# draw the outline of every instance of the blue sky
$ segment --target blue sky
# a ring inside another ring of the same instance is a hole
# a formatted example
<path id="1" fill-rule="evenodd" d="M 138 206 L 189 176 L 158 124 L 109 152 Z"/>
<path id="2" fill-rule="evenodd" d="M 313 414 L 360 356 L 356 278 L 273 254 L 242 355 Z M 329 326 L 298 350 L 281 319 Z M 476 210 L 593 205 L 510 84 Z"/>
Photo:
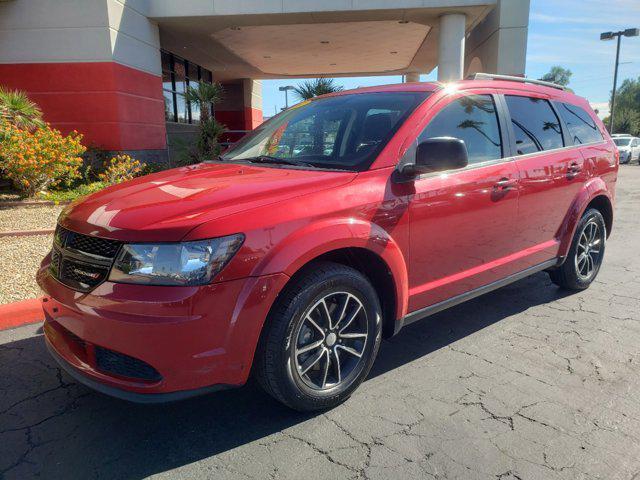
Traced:
<path id="1" fill-rule="evenodd" d="M 635 27 L 640 28 L 640 0 L 531 0 L 526 76 L 538 79 L 554 65 L 561 65 L 571 70 L 573 74 L 570 86 L 578 94 L 585 97 L 593 104 L 606 104 L 612 86 L 615 51 L 615 41 L 599 41 L 599 33 L 606 31 Z M 636 78 L 640 76 L 640 37 L 629 38 L 623 37 L 622 42 L 619 75 L 619 82 L 626 78 Z M 280 85 L 297 85 L 302 79 L 263 80 L 263 110 L 265 116 L 271 116 L 284 105 L 284 93 L 277 90 Z M 347 88 L 401 82 L 401 76 L 338 78 L 337 83 Z M 421 76 L 423 81 L 435 79 L 435 73 Z M 290 103 L 297 101 L 290 91 Z"/>

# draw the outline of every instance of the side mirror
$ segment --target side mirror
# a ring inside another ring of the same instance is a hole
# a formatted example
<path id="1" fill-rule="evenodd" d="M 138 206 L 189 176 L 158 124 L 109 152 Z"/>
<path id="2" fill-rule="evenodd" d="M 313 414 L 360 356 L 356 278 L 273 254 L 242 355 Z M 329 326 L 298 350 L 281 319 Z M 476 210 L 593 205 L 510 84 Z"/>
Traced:
<path id="1" fill-rule="evenodd" d="M 468 153 L 465 144 L 463 140 L 451 137 L 434 137 L 421 142 L 417 147 L 414 163 L 405 164 L 402 169 L 402 174 L 406 176 L 413 177 L 421 174 L 463 168 L 468 165 Z"/>

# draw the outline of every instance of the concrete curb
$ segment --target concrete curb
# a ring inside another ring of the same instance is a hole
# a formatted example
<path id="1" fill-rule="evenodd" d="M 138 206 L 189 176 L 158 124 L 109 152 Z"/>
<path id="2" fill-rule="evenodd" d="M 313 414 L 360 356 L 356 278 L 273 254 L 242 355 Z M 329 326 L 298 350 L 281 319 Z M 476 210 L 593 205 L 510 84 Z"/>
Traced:
<path id="1" fill-rule="evenodd" d="M 20 237 L 24 236 L 45 235 L 54 234 L 55 229 L 42 229 L 40 230 L 35 230 L 13 231 L 0 231 L 0 238 L 7 237 Z"/>
<path id="2" fill-rule="evenodd" d="M 70 203 L 70 201 L 63 201 L 59 202 L 49 201 L 39 201 L 36 200 L 32 201 L 0 201 L 0 209 L 3 208 L 27 207 L 32 206 L 47 206 L 66 205 Z"/>
<path id="3" fill-rule="evenodd" d="M 4 330 L 42 321 L 44 318 L 43 308 L 41 303 L 42 297 L 32 299 L 0 305 L 0 330 Z"/>

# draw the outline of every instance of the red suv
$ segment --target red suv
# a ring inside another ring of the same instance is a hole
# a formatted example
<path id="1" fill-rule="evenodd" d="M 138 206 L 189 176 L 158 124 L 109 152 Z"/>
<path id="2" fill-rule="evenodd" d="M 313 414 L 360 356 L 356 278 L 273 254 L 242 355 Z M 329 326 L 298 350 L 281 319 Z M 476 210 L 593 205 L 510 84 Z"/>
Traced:
<path id="1" fill-rule="evenodd" d="M 400 84 L 346 91 L 303 102 L 270 119 L 213 161 L 145 176 L 101 191 L 67 207 L 60 217 L 51 253 L 44 260 L 37 276 L 44 297 L 46 343 L 55 359 L 77 380 L 101 392 L 139 402 L 167 401 L 244 383 L 252 373 L 270 394 L 295 410 L 330 408 L 349 397 L 371 370 L 382 338 L 394 335 L 403 325 L 545 269 L 560 287 L 577 290 L 589 287 L 602 264 L 606 239 L 611 230 L 618 161 L 615 145 L 585 100 L 552 85 L 509 77 L 488 76 L 444 85 L 433 83 Z"/>

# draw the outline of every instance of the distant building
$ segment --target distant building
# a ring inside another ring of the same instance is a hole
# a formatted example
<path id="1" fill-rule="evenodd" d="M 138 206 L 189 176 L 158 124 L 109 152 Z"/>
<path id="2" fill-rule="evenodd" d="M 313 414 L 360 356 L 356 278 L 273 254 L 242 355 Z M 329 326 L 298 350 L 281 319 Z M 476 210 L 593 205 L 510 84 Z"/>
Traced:
<path id="1" fill-rule="evenodd" d="M 225 98 L 215 109 L 215 116 L 231 130 L 230 141 L 263 122 L 260 79 L 291 77 L 387 75 L 405 75 L 409 82 L 437 67 L 439 80 L 455 79 L 476 71 L 518 75 L 524 75 L 530 0 L 243 0 L 154 1 L 150 0 L 0 0 L 0 84 L 26 91 L 42 107 L 46 120 L 64 132 L 76 129 L 85 135 L 86 142 L 107 150 L 130 151 L 144 159 L 167 157 L 167 145 L 193 132 L 199 116 L 184 103 L 184 88 L 197 82 L 220 81 L 225 87 Z"/>

